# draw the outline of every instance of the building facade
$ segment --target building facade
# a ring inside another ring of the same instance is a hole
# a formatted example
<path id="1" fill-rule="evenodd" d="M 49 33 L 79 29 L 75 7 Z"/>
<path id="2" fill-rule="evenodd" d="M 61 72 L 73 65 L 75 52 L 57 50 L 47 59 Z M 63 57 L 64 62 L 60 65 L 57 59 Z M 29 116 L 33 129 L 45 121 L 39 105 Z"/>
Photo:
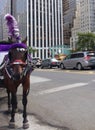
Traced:
<path id="1" fill-rule="evenodd" d="M 75 16 L 76 8 L 76 0 L 63 0 L 63 26 L 64 40 L 64 44 L 66 45 L 70 45 L 71 30 L 73 26 Z"/>
<path id="2" fill-rule="evenodd" d="M 73 28 L 71 30 L 70 45 L 70 48 L 72 48 L 72 50 L 76 50 L 76 43 L 78 39 L 78 35 L 76 35 L 80 32 L 81 28 L 81 24 L 80 13 L 80 1 L 78 0 L 77 3 L 76 7 L 76 11 L 74 21 Z"/>
<path id="3" fill-rule="evenodd" d="M 0 1 L 0 6 L 1 4 L 0 11 L 0 31 L 1 29 L 0 34 L 0 40 L 7 40 L 8 36 L 8 29 L 5 22 L 4 18 L 5 14 L 9 13 L 13 15 L 16 19 L 18 23 L 20 31 L 20 33 L 23 40 L 27 35 L 27 1 L 25 0 L 2 0 L 4 1 Z"/>
<path id="4" fill-rule="evenodd" d="M 20 33 L 23 40 L 27 35 L 27 0 L 11 0 L 11 6 L 12 4 L 11 11 L 11 12 L 16 19 L 18 23 L 20 31 Z"/>
<path id="5" fill-rule="evenodd" d="M 55 47 L 57 48 L 53 51 L 57 52 L 58 50 L 57 46 L 63 45 L 63 15 L 62 0 L 32 0 L 27 2 L 30 2 L 30 10 L 28 10 L 28 13 L 31 12 L 30 16 L 31 16 L 30 22 L 31 21 L 30 25 L 31 29 L 31 46 L 37 49 L 37 52 L 35 53 L 33 53 L 33 57 L 38 57 L 43 58 L 41 59 L 47 58 L 52 55 L 51 48 Z M 28 7 L 29 9 L 29 6 Z"/>
<path id="6" fill-rule="evenodd" d="M 95 33 L 95 0 L 78 0 L 78 4 L 79 2 L 78 6 L 77 11 L 78 14 L 75 19 L 75 23 L 77 22 L 77 26 L 76 28 L 76 24 L 74 24 L 74 26 L 72 30 L 71 44 L 70 42 L 70 44 L 73 50 L 74 49 L 75 51 L 76 47 L 77 37 L 78 39 L 77 34 L 77 33 L 81 32 L 84 33 L 91 32 Z"/>
<path id="7" fill-rule="evenodd" d="M 20 33 L 23 40 L 27 35 L 28 39 L 28 45 L 37 49 L 37 51 L 31 55 L 34 57 L 39 57 L 43 59 L 52 56 L 52 48 L 54 53 L 62 52 L 63 40 L 63 4 L 63 0 L 4 0 L 0 2 L 1 6 L 3 4 L 2 10 L 0 16 L 0 20 L 1 26 L 3 33 L 0 33 L 0 40 L 7 40 L 8 36 L 8 32 L 6 24 L 4 20 L 4 16 L 6 13 L 10 13 L 15 17 L 19 25 Z M 30 42 L 29 40 L 30 38 Z"/>
<path id="8" fill-rule="evenodd" d="M 8 36 L 8 35 L 7 31 L 8 33 L 7 28 L 4 18 L 5 14 L 10 13 L 11 9 L 11 5 L 10 7 L 11 3 L 10 5 L 10 0 L 3 0 L 5 1 L 0 1 L 0 7 L 1 5 L 0 10 L 0 31 L 1 29 L 0 34 L 0 40 L 7 40 Z"/>

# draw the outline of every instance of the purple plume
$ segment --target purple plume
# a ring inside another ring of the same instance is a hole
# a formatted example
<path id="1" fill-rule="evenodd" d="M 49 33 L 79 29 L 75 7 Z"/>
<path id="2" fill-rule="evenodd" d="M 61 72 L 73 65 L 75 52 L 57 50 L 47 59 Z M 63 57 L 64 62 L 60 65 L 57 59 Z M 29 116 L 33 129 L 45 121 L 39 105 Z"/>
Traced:
<path id="1" fill-rule="evenodd" d="M 16 40 L 16 42 L 21 43 L 21 37 L 20 37 L 18 25 L 16 19 L 10 14 L 6 14 L 4 18 L 5 19 L 9 30 L 8 33 L 9 37 Z"/>

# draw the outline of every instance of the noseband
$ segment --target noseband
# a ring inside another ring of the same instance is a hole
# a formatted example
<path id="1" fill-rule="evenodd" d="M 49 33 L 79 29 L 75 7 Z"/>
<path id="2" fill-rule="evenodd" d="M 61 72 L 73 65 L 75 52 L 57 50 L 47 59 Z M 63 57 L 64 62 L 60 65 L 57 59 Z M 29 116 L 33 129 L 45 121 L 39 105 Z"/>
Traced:
<path id="1" fill-rule="evenodd" d="M 21 79 L 25 76 L 26 76 L 27 73 L 31 73 L 33 70 L 33 66 L 31 66 L 31 63 L 30 65 L 28 61 L 26 62 L 21 61 L 23 60 L 16 60 L 11 63 L 6 65 L 5 64 L 5 69 L 7 74 L 9 78 L 13 80 L 18 80 L 14 77 L 14 73 L 12 67 L 12 66 L 17 65 L 21 65 L 23 70 L 21 74 L 20 72 L 20 79 Z"/>
<path id="2" fill-rule="evenodd" d="M 16 60 L 12 62 L 11 65 L 26 65 L 26 62 L 24 62 L 21 60 Z"/>
<path id="3" fill-rule="evenodd" d="M 14 62 L 10 63 L 9 65 L 5 66 L 5 69 L 9 78 L 13 80 L 19 80 L 20 79 L 22 79 L 26 75 L 26 70 L 27 70 L 26 68 L 27 68 L 27 64 L 21 60 L 16 60 Z M 14 65 L 21 65 L 22 66 L 22 72 L 21 73 L 19 73 L 19 79 L 16 79 L 16 77 L 14 71 L 13 71 L 13 67 Z M 23 66 L 22 65 L 23 65 Z"/>

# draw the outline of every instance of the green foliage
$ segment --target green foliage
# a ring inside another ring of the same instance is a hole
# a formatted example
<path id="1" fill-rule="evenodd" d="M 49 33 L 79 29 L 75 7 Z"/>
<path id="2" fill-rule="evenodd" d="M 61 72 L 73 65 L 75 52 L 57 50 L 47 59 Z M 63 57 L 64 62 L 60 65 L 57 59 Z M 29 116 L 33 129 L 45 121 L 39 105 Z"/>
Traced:
<path id="1" fill-rule="evenodd" d="M 28 49 L 28 51 L 30 54 L 36 52 L 38 50 L 36 49 L 35 49 L 29 46 Z"/>
<path id="2" fill-rule="evenodd" d="M 76 46 L 77 44 L 77 50 L 94 50 L 95 48 L 95 34 L 93 33 L 78 33 L 78 40 Z"/>

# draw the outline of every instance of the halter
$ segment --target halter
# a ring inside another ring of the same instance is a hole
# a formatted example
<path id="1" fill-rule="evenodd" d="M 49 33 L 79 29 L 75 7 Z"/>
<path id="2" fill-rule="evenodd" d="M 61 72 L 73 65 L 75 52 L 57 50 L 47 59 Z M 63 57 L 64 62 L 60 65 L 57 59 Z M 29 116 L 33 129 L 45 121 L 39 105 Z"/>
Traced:
<path id="1" fill-rule="evenodd" d="M 16 60 L 12 62 L 11 65 L 26 65 L 26 62 L 24 62 L 21 60 Z"/>
<path id="2" fill-rule="evenodd" d="M 10 79 L 16 80 L 13 75 L 13 73 L 11 65 L 25 65 L 25 67 L 20 75 L 21 75 L 21 79 L 22 77 L 23 79 L 24 75 L 25 77 L 28 72 L 31 73 L 33 70 L 33 66 L 27 62 L 28 63 L 21 61 L 23 60 L 16 60 L 11 63 L 9 64 L 6 60 L 5 69 L 7 74 Z"/>

